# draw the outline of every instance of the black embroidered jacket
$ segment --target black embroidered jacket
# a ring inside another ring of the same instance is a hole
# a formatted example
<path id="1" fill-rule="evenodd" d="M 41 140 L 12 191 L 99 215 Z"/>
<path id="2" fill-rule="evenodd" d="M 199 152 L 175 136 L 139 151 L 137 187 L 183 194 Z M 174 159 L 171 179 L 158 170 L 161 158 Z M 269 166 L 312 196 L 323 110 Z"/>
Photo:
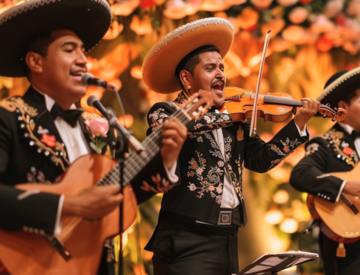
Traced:
<path id="1" fill-rule="evenodd" d="M 164 194 L 162 202 L 160 217 L 163 213 L 180 215 L 200 221 L 214 224 L 218 222 L 223 190 L 225 171 L 229 173 L 232 183 L 241 202 L 240 209 L 243 225 L 246 225 L 246 215 L 242 185 L 242 174 L 243 166 L 251 170 L 259 172 L 265 172 L 273 168 L 284 158 L 307 139 L 300 136 L 294 121 L 289 122 L 270 142 L 266 143 L 257 136 L 249 138 L 249 125 L 245 123 L 233 123 L 230 114 L 209 112 L 199 121 L 193 121 L 188 125 L 189 135 L 178 158 L 178 168 L 179 184 Z M 160 126 L 164 120 L 176 110 L 177 106 L 186 100 L 182 92 L 174 102 L 164 102 L 155 104 L 151 109 L 148 116 L 149 128 L 148 133 Z M 225 158 L 224 159 L 212 132 L 212 130 L 222 127 L 225 147 Z"/>
<path id="2" fill-rule="evenodd" d="M 352 170 L 357 162 L 359 161 L 359 157 L 356 151 L 353 138 L 338 124 L 335 124 L 333 128 L 326 133 L 314 138 L 306 144 L 306 157 L 299 162 L 295 167 L 292 172 L 290 180 L 291 185 L 296 189 L 325 199 L 331 202 L 335 202 L 340 190 L 343 180 L 333 176 L 326 176 L 325 173 L 348 171 Z"/>
<path id="3" fill-rule="evenodd" d="M 37 232 L 53 233 L 59 198 L 59 195 L 47 193 L 34 194 L 20 201 L 17 196 L 24 191 L 11 187 L 19 183 L 54 183 L 59 182 L 69 166 L 66 149 L 63 143 L 50 113 L 46 108 L 44 97 L 31 87 L 23 97 L 8 98 L 0 101 L 0 202 L 0 228 L 10 230 L 29 228 L 37 229 Z M 110 157 L 116 156 L 120 153 L 118 149 L 119 136 L 112 127 L 108 132 L 106 137 L 96 137 L 90 134 L 83 121 L 94 118 L 94 114 L 84 112 L 78 119 L 91 153 L 104 154 Z M 143 179 L 150 183 L 156 174 L 161 180 L 166 177 L 161 158 L 157 156 L 158 160 L 148 165 L 145 170 L 150 171 L 137 176 L 133 182 L 139 186 Z M 79 171 L 80 178 L 84 171 Z"/>

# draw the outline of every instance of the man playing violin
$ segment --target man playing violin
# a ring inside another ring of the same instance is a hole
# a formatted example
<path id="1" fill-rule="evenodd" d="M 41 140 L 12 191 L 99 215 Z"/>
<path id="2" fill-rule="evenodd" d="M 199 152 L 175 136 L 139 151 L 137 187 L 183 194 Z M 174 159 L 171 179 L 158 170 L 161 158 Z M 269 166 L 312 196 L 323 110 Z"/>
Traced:
<path id="1" fill-rule="evenodd" d="M 106 0 L 79 0 L 63 1 L 29 0 L 8 10 L 0 15 L 0 36 L 4 42 L 0 44 L 0 75 L 10 77 L 20 77 L 27 76 L 31 86 L 23 97 L 4 98 L 0 103 L 0 226 L 1 230 L 21 230 L 42 235 L 57 235 L 62 231 L 61 220 L 65 217 L 73 216 L 95 219 L 103 217 L 118 207 L 123 198 L 120 193 L 120 185 L 94 186 L 80 196 L 66 196 L 58 194 L 23 191 L 13 187 L 19 183 L 52 183 L 59 182 L 71 163 L 81 156 L 91 153 L 99 153 L 118 158 L 123 153 L 120 149 L 121 139 L 120 135 L 98 116 L 76 109 L 74 103 L 79 101 L 86 91 L 86 86 L 81 81 L 81 74 L 87 71 L 87 61 L 85 53 L 99 42 L 108 29 L 112 21 L 110 7 Z M 186 137 L 186 128 L 177 119 L 173 119 L 163 127 L 163 164 L 160 157 L 157 162 L 151 163 L 151 170 L 154 174 L 141 175 L 137 180 L 151 182 L 151 176 L 158 174 L 167 179 L 167 169 L 172 167 L 176 161 L 181 147 Z M 104 249 L 103 258 L 98 274 L 112 274 L 111 265 L 107 265 L 108 254 Z M 0 258 L 0 273 L 5 272 Z M 100 131 L 90 126 L 96 122 Z M 78 171 L 80 177 L 85 171 Z"/>
<path id="2" fill-rule="evenodd" d="M 298 190 L 334 203 L 339 201 L 342 193 L 345 193 L 356 196 L 360 196 L 360 179 L 357 181 L 345 181 L 339 178 L 327 174 L 332 172 L 351 171 L 359 161 L 360 148 L 360 68 L 356 68 L 350 71 L 341 71 L 336 73 L 326 82 L 324 90 L 321 95 L 317 98 L 322 104 L 329 104 L 333 107 L 339 107 L 343 108 L 348 112 L 344 121 L 337 123 L 327 132 L 314 138 L 306 144 L 306 156 L 294 168 L 291 175 L 290 182 L 293 187 Z M 320 231 L 319 242 L 326 275 L 347 275 L 358 274 L 360 269 L 360 242 L 345 244 L 340 244 L 332 240 Z M 346 256 L 341 252 L 345 252 Z"/>
<path id="3" fill-rule="evenodd" d="M 160 93 L 170 93 L 182 89 L 175 101 L 158 103 L 153 106 L 148 115 L 149 128 L 148 133 L 154 131 L 191 95 L 201 90 L 209 91 L 214 94 L 214 108 L 198 121 L 194 121 L 188 128 L 188 138 L 181 151 L 177 164 L 178 185 L 164 193 L 157 227 L 146 249 L 153 251 L 154 274 L 159 275 L 169 274 L 173 275 L 188 274 L 234 274 L 238 272 L 237 229 L 246 225 L 246 214 L 244 196 L 242 189 L 242 166 L 257 172 L 265 172 L 276 166 L 280 161 L 308 139 L 305 123 L 318 111 L 319 104 L 316 100 L 303 99 L 304 106 L 288 124 L 267 144 L 256 135 L 253 139 L 249 137 L 249 125 L 243 122 L 233 123 L 231 114 L 218 112 L 224 103 L 224 94 L 226 83 L 223 58 L 233 43 L 234 32 L 231 23 L 226 20 L 218 18 L 206 18 L 185 25 L 173 31 L 163 38 L 150 50 L 143 63 L 143 79 L 150 89 Z"/>

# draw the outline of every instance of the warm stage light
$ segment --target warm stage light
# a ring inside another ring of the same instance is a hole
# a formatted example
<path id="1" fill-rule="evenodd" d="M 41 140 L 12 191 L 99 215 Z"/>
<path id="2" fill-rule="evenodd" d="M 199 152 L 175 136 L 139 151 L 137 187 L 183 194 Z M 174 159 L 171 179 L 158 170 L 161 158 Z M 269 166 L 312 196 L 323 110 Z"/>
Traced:
<path id="1" fill-rule="evenodd" d="M 280 224 L 280 228 L 283 232 L 291 234 L 296 232 L 298 228 L 298 222 L 295 220 L 291 218 L 287 218 Z"/>

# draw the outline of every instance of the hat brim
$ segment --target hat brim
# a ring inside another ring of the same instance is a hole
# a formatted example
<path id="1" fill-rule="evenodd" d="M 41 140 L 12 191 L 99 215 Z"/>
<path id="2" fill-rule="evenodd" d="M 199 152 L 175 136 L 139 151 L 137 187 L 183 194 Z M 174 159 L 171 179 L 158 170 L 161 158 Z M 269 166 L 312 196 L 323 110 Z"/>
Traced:
<path id="1" fill-rule="evenodd" d="M 153 91 L 164 94 L 179 91 L 181 87 L 179 82 L 175 75 L 175 71 L 178 64 L 187 54 L 200 47 L 206 45 L 214 45 L 220 50 L 220 54 L 223 58 L 230 48 L 234 38 L 234 31 L 233 27 L 229 21 L 221 18 L 205 18 L 187 24 L 176 29 L 158 41 L 148 53 L 145 58 L 142 67 L 143 79 L 146 85 Z"/>
<path id="2" fill-rule="evenodd" d="M 360 68 L 356 68 L 349 71 L 339 77 L 326 87 L 324 90 L 317 98 L 318 101 L 323 104 L 330 104 L 330 107 L 333 108 L 337 107 L 338 102 L 344 99 L 347 95 L 355 90 L 360 88 Z"/>
<path id="3" fill-rule="evenodd" d="M 36 37 L 58 29 L 67 29 L 72 31 L 83 41 L 86 52 L 94 47 L 102 38 L 110 26 L 112 18 L 110 7 L 108 3 L 104 0 L 31 0 L 25 2 L 10 9 L 0 15 L 0 36 L 2 41 L 0 44 L 0 75 L 10 77 L 20 77 L 25 76 L 22 59 L 28 46 Z"/>

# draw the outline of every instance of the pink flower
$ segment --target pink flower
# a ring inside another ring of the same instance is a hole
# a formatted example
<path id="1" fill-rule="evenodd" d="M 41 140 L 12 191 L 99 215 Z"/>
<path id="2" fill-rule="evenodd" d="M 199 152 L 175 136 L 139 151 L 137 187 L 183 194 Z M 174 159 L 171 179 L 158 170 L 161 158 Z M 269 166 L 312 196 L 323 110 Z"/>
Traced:
<path id="1" fill-rule="evenodd" d="M 107 120 L 104 118 L 94 118 L 84 122 L 87 127 L 87 129 L 92 136 L 100 136 L 104 137 L 108 136 L 105 134 L 107 133 L 109 129 L 109 125 Z"/>

